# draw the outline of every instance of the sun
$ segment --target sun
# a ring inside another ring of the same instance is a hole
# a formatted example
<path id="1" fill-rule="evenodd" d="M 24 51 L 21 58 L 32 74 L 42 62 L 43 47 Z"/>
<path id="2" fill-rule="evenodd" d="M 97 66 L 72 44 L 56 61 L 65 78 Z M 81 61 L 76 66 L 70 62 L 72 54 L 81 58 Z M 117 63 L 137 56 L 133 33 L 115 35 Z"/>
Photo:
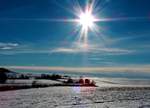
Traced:
<path id="1" fill-rule="evenodd" d="M 85 11 L 81 10 L 80 13 L 79 15 L 78 13 L 78 16 L 77 23 L 81 26 L 80 31 L 79 37 L 78 39 L 78 43 L 83 46 L 80 48 L 87 49 L 88 49 L 89 45 L 89 41 L 88 43 L 89 37 L 89 30 L 92 30 L 92 32 L 94 28 L 95 30 L 96 25 L 95 27 L 96 20 L 95 16 L 91 13 L 93 13 L 93 9 L 92 4 L 88 4 L 85 8 Z"/>
<path id="2" fill-rule="evenodd" d="M 80 14 L 78 22 L 80 23 L 78 24 L 81 24 L 83 28 L 87 28 L 85 29 L 90 28 L 93 26 L 95 20 L 94 16 L 89 12 L 87 11 L 85 12 Z"/>

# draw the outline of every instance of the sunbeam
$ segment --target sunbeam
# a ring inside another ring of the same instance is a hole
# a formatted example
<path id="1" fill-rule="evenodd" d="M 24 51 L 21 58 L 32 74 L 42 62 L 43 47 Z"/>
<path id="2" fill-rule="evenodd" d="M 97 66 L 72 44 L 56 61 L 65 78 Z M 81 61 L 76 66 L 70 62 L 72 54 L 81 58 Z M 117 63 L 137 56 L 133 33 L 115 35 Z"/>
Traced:
<path id="1" fill-rule="evenodd" d="M 80 11 L 78 15 L 77 14 L 78 18 L 77 20 L 76 18 L 77 23 L 81 26 L 81 30 L 78 42 L 79 42 L 80 46 L 82 46 L 81 48 L 87 49 L 89 45 L 88 41 L 89 33 L 88 35 L 89 30 L 90 30 L 94 29 L 95 25 L 94 27 L 95 23 L 95 21 L 99 21 L 94 17 L 93 12 L 93 2 L 88 2 L 86 6 L 85 7 L 84 11 Z M 82 8 L 78 9 L 81 10 L 81 9 Z"/>

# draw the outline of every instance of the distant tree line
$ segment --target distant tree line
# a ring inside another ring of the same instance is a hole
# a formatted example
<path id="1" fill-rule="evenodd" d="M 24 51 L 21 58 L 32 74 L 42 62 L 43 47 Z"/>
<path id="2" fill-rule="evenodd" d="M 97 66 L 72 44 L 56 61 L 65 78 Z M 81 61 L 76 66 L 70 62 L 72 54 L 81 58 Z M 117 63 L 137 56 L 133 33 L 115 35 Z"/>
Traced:
<path id="1" fill-rule="evenodd" d="M 11 76 L 13 75 L 7 75 L 8 79 L 27 79 L 31 78 L 27 75 L 23 74 L 18 74 L 20 75 Z"/>
<path id="2" fill-rule="evenodd" d="M 48 74 L 40 74 L 42 75 L 34 78 L 37 79 L 49 79 L 54 80 L 61 79 L 63 77 L 61 75 L 55 74 L 50 75 Z"/>
<path id="3" fill-rule="evenodd" d="M 26 74 L 22 74 L 14 72 L 4 68 L 0 68 L 0 83 L 5 83 L 7 79 L 28 79 L 32 78 L 37 79 L 44 79 L 55 80 L 59 79 L 68 78 L 68 76 L 64 76 L 57 74 L 42 74 L 38 76 L 35 76 L 31 74 L 31 75 Z"/>

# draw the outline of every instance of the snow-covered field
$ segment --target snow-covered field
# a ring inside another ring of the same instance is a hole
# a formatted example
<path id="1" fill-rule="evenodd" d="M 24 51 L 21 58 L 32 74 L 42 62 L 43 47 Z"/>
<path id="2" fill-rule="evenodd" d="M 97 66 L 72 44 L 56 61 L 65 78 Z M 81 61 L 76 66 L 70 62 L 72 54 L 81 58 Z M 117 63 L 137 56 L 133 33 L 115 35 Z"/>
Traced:
<path id="1" fill-rule="evenodd" d="M 11 91 L 0 92 L 0 108 L 150 108 L 150 88 L 147 87 L 147 83 L 144 87 L 144 83 L 142 86 L 135 88 L 131 88 L 131 85 L 126 85 L 118 86 L 121 85 L 114 82 L 111 82 L 105 79 L 105 80 L 100 79 L 101 84 L 105 85 L 106 83 L 111 86 L 111 83 L 113 87 L 109 86 L 107 89 L 106 85 L 104 88 L 102 85 L 99 87 L 58 87 L 38 88 L 21 90 Z"/>

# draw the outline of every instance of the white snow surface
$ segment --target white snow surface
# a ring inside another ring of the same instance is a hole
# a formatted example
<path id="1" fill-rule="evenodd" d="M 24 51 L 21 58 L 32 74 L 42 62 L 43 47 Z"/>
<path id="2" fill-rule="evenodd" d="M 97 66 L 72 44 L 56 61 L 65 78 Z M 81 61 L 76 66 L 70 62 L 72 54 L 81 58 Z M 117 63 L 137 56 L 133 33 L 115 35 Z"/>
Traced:
<path id="1" fill-rule="evenodd" d="M 20 90 L 8 91 L 0 92 L 0 108 L 150 108 L 150 89 L 144 89 L 144 86 L 140 86 L 139 85 L 140 89 L 137 88 L 131 89 L 132 86 L 126 85 L 122 85 L 122 86 L 113 82 L 109 82 L 109 81 L 105 79 L 105 81 L 101 79 L 102 83 L 98 83 L 103 85 L 99 87 L 56 87 L 40 88 L 28 89 Z M 112 89 L 106 89 L 108 88 L 114 88 Z M 122 89 L 117 89 L 119 87 Z M 104 83 L 109 83 L 107 84 L 106 85 Z M 113 84 L 112 85 L 112 86 L 109 85 Z"/>

